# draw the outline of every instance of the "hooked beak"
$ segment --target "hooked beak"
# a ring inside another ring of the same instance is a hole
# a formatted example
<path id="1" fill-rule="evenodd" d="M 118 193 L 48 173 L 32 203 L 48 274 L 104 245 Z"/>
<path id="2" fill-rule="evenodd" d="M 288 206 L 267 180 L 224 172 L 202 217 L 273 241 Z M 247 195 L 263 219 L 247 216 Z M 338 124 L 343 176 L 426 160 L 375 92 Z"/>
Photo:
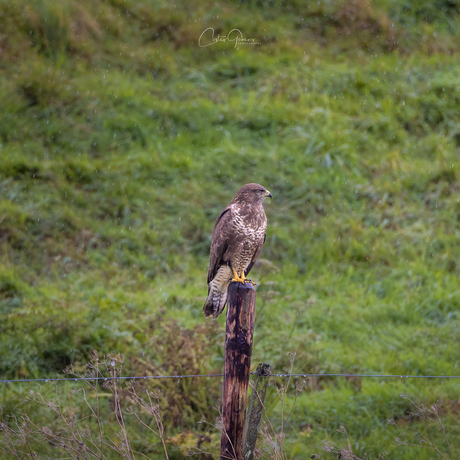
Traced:
<path id="1" fill-rule="evenodd" d="M 272 195 L 267 189 L 266 194 L 265 196 L 271 198 L 272 198 Z"/>

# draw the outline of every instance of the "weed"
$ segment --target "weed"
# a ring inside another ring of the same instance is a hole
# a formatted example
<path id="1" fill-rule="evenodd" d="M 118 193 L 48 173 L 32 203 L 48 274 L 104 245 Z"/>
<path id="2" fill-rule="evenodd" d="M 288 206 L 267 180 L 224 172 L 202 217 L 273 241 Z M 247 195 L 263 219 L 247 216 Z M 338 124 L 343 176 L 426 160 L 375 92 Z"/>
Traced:
<path id="1" fill-rule="evenodd" d="M 134 460 L 138 454 L 146 458 L 150 457 L 134 449 L 128 431 L 126 418 L 131 415 L 143 427 L 160 440 L 165 457 L 169 459 L 165 439 L 164 427 L 161 416 L 160 393 L 147 390 L 140 395 L 133 382 L 129 382 L 124 389 L 119 378 L 122 372 L 123 356 L 118 354 L 112 354 L 100 359 L 97 353 L 92 353 L 87 372 L 81 375 L 71 367 L 66 370 L 66 374 L 84 379 L 89 391 L 83 388 L 73 391 L 75 398 L 84 404 L 64 404 L 65 398 L 55 386 L 55 398 L 49 399 L 39 391 L 32 390 L 26 403 L 41 406 L 53 416 L 50 425 L 43 426 L 25 412 L 20 415 L 12 415 L 0 424 L 0 451 L 16 458 L 36 458 L 42 455 L 66 455 L 74 459 L 111 459 L 110 451 L 116 452 L 121 459 Z M 118 428 L 106 433 L 104 418 L 110 416 L 101 410 L 100 398 L 110 396 L 112 412 Z M 101 393 L 99 379 L 104 379 L 102 387 L 110 393 Z M 155 421 L 156 429 L 151 426 L 151 417 Z M 130 405 L 125 405 L 127 397 Z"/>
<path id="2" fill-rule="evenodd" d="M 402 393 L 401 397 L 410 401 L 416 412 L 412 412 L 408 415 L 423 421 L 425 432 L 420 429 L 414 429 L 412 435 L 408 433 L 404 433 L 397 422 L 393 419 L 389 419 L 388 423 L 393 426 L 398 430 L 400 437 L 395 438 L 397 446 L 405 446 L 426 449 L 435 452 L 441 458 L 445 460 L 453 460 L 453 455 L 450 441 L 447 435 L 444 424 L 440 416 L 441 410 L 441 405 L 435 403 L 429 407 L 423 404 L 418 404 Z M 435 436 L 437 430 L 441 431 L 444 444 L 442 447 L 438 441 L 439 436 Z"/>

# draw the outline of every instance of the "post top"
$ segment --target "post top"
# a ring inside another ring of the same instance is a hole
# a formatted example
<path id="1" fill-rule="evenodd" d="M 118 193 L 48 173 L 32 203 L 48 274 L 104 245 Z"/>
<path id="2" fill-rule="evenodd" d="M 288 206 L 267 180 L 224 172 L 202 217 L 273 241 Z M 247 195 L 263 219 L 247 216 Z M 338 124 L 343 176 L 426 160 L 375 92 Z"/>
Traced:
<path id="1" fill-rule="evenodd" d="M 256 290 L 255 286 L 251 283 L 250 282 L 244 283 L 237 281 L 232 281 L 230 284 L 229 288 L 238 289 L 251 290 L 255 291 Z"/>

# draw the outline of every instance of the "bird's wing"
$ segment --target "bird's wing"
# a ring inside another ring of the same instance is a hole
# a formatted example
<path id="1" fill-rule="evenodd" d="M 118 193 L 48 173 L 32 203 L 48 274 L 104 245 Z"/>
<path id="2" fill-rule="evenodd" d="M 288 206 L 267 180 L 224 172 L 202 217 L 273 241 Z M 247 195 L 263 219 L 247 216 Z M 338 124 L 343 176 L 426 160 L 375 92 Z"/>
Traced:
<path id="1" fill-rule="evenodd" d="M 213 280 L 219 268 L 224 262 L 223 257 L 228 247 L 228 229 L 231 218 L 231 208 L 225 208 L 217 219 L 213 230 L 210 253 L 210 263 L 208 271 L 208 284 Z"/>
<path id="2" fill-rule="evenodd" d="M 245 276 L 247 276 L 253 267 L 260 255 L 262 251 L 263 247 L 266 237 L 266 233 L 265 231 L 263 238 L 260 239 L 259 243 L 250 263 L 248 266 L 245 271 Z"/>

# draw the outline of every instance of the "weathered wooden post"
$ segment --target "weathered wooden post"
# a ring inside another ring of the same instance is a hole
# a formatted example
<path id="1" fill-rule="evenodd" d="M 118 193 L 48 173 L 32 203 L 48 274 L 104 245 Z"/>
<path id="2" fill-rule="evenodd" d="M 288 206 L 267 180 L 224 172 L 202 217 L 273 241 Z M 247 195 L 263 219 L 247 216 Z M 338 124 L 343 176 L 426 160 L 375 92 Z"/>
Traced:
<path id="1" fill-rule="evenodd" d="M 248 407 L 243 439 L 244 439 L 243 456 L 243 460 L 251 460 L 253 459 L 259 428 L 264 406 L 264 402 L 266 391 L 271 373 L 271 367 L 269 364 L 259 363 L 255 375 L 253 389 Z"/>
<path id="2" fill-rule="evenodd" d="M 220 459 L 234 459 L 241 460 L 243 451 L 243 435 L 245 423 L 247 396 L 249 382 L 254 325 L 255 313 L 255 287 L 250 283 L 232 282 L 228 289 L 225 353 L 222 420 L 221 451 Z"/>

